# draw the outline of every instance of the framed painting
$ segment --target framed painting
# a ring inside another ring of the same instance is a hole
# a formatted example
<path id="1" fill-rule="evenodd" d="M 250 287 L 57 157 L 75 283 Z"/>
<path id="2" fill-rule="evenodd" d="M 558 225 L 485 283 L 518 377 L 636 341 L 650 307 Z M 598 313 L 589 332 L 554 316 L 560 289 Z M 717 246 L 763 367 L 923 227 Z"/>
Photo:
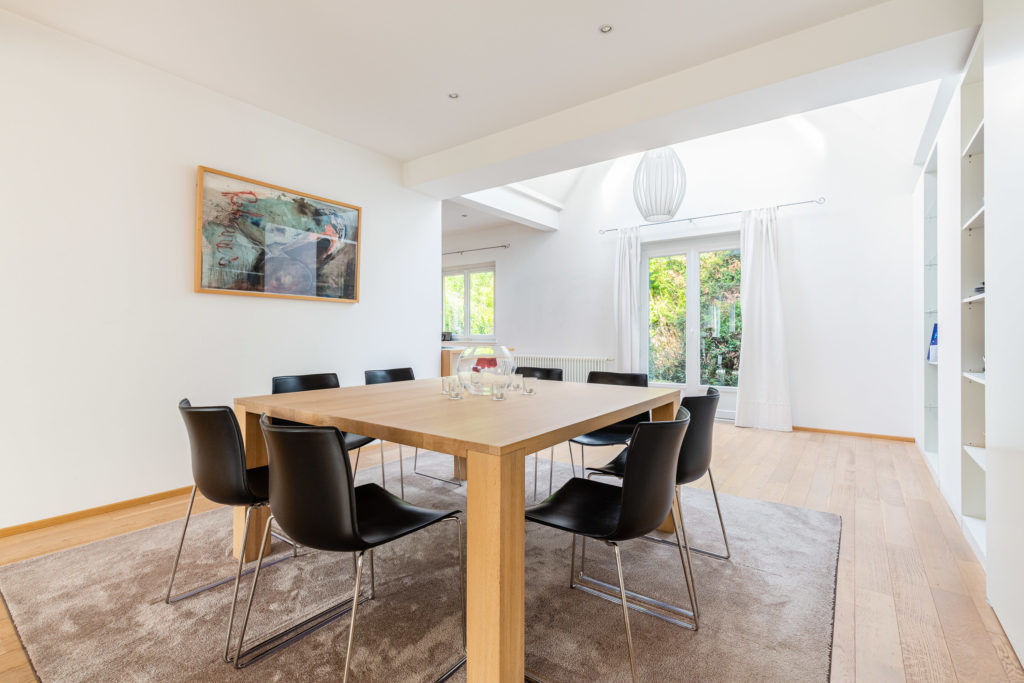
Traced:
<path id="1" fill-rule="evenodd" d="M 200 166 L 197 182 L 195 291 L 199 292 L 249 295 L 343 302 L 358 302 L 361 207 L 327 199 Z"/>

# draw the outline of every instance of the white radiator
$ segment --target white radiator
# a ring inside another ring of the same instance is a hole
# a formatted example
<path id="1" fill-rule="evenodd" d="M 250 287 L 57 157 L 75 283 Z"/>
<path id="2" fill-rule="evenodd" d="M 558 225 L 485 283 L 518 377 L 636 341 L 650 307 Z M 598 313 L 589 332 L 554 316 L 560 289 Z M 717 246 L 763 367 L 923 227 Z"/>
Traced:
<path id="1" fill-rule="evenodd" d="M 548 368 L 559 368 L 563 370 L 564 381 L 581 382 L 586 382 L 589 372 L 610 370 L 613 359 L 602 357 L 598 357 L 574 355 L 557 355 L 525 354 L 513 353 L 514 359 L 517 366 L 522 366 Z"/>

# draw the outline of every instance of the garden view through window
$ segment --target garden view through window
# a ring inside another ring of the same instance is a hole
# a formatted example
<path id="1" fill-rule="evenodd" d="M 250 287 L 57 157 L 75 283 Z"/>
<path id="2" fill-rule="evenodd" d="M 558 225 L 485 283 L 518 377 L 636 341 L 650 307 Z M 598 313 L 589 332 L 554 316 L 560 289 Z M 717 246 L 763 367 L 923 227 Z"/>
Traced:
<path id="1" fill-rule="evenodd" d="M 494 336 L 494 266 L 490 265 L 457 270 L 446 270 L 443 275 L 443 331 L 451 332 L 455 339 L 464 339 L 477 337 L 488 338 Z"/>
<path id="2" fill-rule="evenodd" d="M 677 249 L 679 253 L 650 256 L 648 260 L 649 325 L 648 368 L 650 381 L 684 384 L 690 376 L 701 385 L 735 387 L 738 383 L 739 354 L 742 326 L 740 303 L 740 252 L 735 248 L 704 250 L 694 247 Z M 698 313 L 688 317 L 687 310 Z"/>

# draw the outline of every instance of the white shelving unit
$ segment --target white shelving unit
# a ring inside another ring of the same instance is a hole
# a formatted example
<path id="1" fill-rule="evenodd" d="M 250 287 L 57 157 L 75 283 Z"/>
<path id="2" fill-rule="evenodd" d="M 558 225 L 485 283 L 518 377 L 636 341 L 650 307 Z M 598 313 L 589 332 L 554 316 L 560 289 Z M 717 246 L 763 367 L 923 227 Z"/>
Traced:
<path id="1" fill-rule="evenodd" d="M 961 192 L 960 203 L 962 216 L 960 280 L 961 296 L 961 368 L 963 379 L 961 394 L 961 503 L 963 531 L 982 564 L 986 562 L 986 441 L 985 292 L 977 293 L 976 288 L 985 287 L 985 269 L 984 84 L 982 62 L 983 49 L 975 49 L 960 90 L 961 116 Z"/>
<path id="2" fill-rule="evenodd" d="M 933 151 L 925 169 L 923 180 L 923 214 L 924 224 L 923 247 L 923 314 L 921 331 L 923 344 L 922 353 L 924 362 L 923 379 L 923 392 L 924 400 L 923 423 L 924 427 L 922 448 L 926 461 L 934 476 L 938 477 L 939 466 L 938 423 L 938 361 L 927 360 L 933 327 L 938 321 L 938 242 L 937 213 L 938 207 L 937 154 Z"/>
<path id="3" fill-rule="evenodd" d="M 964 446 L 964 450 L 984 472 L 986 470 L 985 449 L 984 447 L 969 446 Z"/>

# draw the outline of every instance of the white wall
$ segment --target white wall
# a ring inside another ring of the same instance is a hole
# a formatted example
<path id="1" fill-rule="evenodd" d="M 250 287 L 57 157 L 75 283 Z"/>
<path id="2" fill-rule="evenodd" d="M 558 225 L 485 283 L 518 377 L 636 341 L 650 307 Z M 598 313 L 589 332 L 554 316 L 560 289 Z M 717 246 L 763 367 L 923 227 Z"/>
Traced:
<path id="1" fill-rule="evenodd" d="M 186 437 L 175 404 L 185 395 L 198 404 L 230 404 L 234 396 L 268 393 L 272 374 L 338 371 L 344 383 L 361 383 L 364 368 L 412 365 L 420 375 L 437 375 L 441 203 L 401 187 L 399 163 L 4 12 L 0 10 L 0 199 L 3 245 L 0 251 L 3 381 L 0 402 L 3 442 L 0 452 L 0 528 L 191 484 Z M 364 207 L 360 302 L 353 305 L 193 293 L 195 165 L 202 164 Z M 267 96 L 274 97 L 273 84 L 245 73 Z"/>
<path id="2" fill-rule="evenodd" d="M 860 118 L 845 109 L 831 108 L 676 145 L 690 181 L 680 218 L 827 196 L 827 204 L 783 209 L 781 251 L 794 423 L 803 426 L 905 436 L 913 434 L 912 371 L 905 353 L 913 338 L 911 200 L 914 177 L 910 154 L 900 156 Z M 445 265 L 493 260 L 497 263 L 496 331 L 499 342 L 530 353 L 616 354 L 611 306 L 616 235 L 598 236 L 597 229 L 642 223 L 633 203 L 631 185 L 637 156 L 587 167 L 566 202 L 559 232 L 542 233 L 515 226 L 444 236 L 444 251 L 510 242 L 511 249 L 444 257 Z M 644 229 L 646 241 L 739 228 L 737 217 Z"/>

